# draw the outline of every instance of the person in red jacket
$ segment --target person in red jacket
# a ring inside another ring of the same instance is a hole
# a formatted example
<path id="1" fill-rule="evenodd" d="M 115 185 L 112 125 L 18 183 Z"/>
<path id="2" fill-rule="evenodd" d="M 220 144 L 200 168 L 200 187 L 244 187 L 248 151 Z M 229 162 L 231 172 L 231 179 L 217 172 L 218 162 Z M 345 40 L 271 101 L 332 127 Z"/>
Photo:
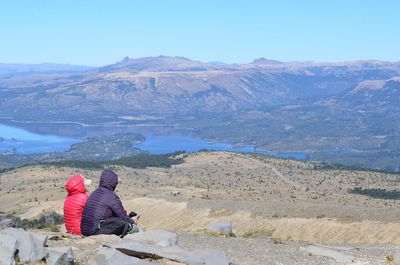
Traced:
<path id="1" fill-rule="evenodd" d="M 67 232 L 72 234 L 81 235 L 81 228 L 80 230 L 82 213 L 88 197 L 85 186 L 83 177 L 80 175 L 74 175 L 66 182 L 65 186 L 68 193 L 64 203 L 64 220 Z"/>

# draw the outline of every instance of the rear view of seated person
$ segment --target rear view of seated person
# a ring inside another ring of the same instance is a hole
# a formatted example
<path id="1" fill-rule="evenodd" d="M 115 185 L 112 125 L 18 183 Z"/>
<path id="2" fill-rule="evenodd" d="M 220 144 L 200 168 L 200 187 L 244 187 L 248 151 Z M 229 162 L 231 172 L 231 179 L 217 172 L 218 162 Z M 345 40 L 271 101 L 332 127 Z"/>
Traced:
<path id="1" fill-rule="evenodd" d="M 83 235 L 86 236 L 102 234 L 114 234 L 122 237 L 129 233 L 138 231 L 136 224 L 139 217 L 137 216 L 132 218 L 128 216 L 122 205 L 120 198 L 114 192 L 118 183 L 118 177 L 112 170 L 105 170 L 101 173 L 99 187 L 89 196 L 82 214 L 81 229 Z"/>
<path id="2" fill-rule="evenodd" d="M 66 182 L 65 186 L 68 193 L 64 203 L 64 220 L 67 232 L 72 234 L 81 235 L 81 228 L 80 230 L 82 213 L 88 197 L 86 193 L 85 182 L 84 178 L 80 175 L 73 176 Z M 90 180 L 87 180 L 87 184 L 89 184 Z"/>

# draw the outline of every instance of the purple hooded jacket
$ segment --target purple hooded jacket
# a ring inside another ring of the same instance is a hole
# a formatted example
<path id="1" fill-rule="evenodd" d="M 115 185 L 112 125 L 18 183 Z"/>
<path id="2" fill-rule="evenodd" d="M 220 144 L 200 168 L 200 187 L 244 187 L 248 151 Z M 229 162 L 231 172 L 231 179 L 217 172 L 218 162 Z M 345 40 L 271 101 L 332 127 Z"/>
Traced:
<path id="1" fill-rule="evenodd" d="M 83 210 L 81 224 L 81 233 L 85 236 L 91 235 L 91 232 L 94 227 L 97 227 L 100 221 L 105 220 L 112 217 L 117 217 L 122 220 L 133 223 L 133 221 L 126 213 L 123 207 L 120 199 L 114 192 L 115 189 L 118 183 L 118 177 L 113 171 L 109 170 L 105 170 L 101 173 L 99 186 L 89 197 Z"/>

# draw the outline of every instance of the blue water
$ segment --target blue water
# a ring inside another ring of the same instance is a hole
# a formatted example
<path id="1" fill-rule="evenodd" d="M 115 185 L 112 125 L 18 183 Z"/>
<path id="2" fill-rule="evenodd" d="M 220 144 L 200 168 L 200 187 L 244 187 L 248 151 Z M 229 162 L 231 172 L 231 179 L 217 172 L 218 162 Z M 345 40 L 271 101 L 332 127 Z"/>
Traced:
<path id="1" fill-rule="evenodd" d="M 227 143 L 209 143 L 208 141 L 196 139 L 186 136 L 146 136 L 146 140 L 143 142 L 134 146 L 135 147 L 153 154 L 160 154 L 171 153 L 176 151 L 195 152 L 203 149 L 219 151 L 226 151 L 246 153 L 258 153 L 282 158 L 307 159 L 307 154 L 298 152 L 294 153 L 283 153 L 260 150 L 258 150 L 251 146 L 237 146 Z M 0 136 L 6 140 L 0 142 L 0 152 L 8 152 L 22 154 L 26 154 L 67 151 L 71 145 L 82 141 L 75 139 L 29 132 L 25 130 L 10 126 L 0 124 Z M 57 125 L 48 125 L 52 127 Z"/>
<path id="2" fill-rule="evenodd" d="M 256 153 L 272 156 L 280 158 L 287 158 L 301 160 L 307 160 L 307 153 L 299 152 L 276 152 L 261 150 L 256 150 Z"/>
<path id="3" fill-rule="evenodd" d="M 171 153 L 177 151 L 195 152 L 203 149 L 219 151 L 226 151 L 246 153 L 256 153 L 268 155 L 283 158 L 289 158 L 300 159 L 304 160 L 308 157 L 306 153 L 296 152 L 282 152 L 284 153 L 258 150 L 251 146 L 235 146 L 231 144 L 225 143 L 210 143 L 204 140 L 195 139 L 190 137 L 184 136 L 147 136 L 145 141 L 139 144 L 136 144 L 135 147 L 153 154 L 162 154 Z"/>
<path id="4" fill-rule="evenodd" d="M 72 144 L 80 142 L 80 140 L 76 139 L 66 138 L 50 135 L 43 135 L 29 132 L 25 130 L 13 127 L 0 124 L 0 136 L 6 140 L 0 142 L 0 152 L 9 152 L 21 154 L 28 154 L 50 152 L 64 151 L 69 149 Z"/>

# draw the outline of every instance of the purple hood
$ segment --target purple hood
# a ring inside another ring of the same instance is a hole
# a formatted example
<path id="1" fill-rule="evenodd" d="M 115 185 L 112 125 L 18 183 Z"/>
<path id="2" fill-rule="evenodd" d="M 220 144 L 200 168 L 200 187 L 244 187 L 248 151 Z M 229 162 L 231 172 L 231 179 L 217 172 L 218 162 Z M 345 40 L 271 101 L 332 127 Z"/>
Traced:
<path id="1" fill-rule="evenodd" d="M 113 191 L 115 190 L 118 183 L 118 177 L 113 171 L 109 170 L 104 170 L 101 174 L 100 178 L 99 187 L 101 187 L 109 189 Z"/>

